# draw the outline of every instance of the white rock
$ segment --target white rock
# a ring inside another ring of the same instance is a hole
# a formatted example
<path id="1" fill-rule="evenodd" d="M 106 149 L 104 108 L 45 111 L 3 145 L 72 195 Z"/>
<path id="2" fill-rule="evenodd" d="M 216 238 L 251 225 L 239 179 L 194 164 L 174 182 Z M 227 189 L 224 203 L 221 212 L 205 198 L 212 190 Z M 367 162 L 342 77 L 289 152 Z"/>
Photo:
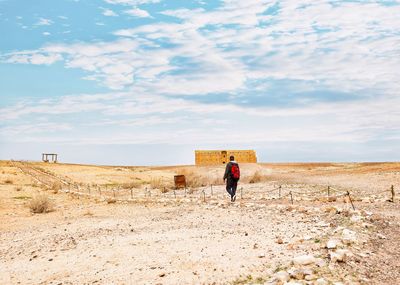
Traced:
<path id="1" fill-rule="evenodd" d="M 294 270 L 289 270 L 290 277 L 298 280 L 303 280 L 305 277 L 305 275 L 302 269 L 292 269 Z"/>
<path id="2" fill-rule="evenodd" d="M 342 239 L 344 243 L 348 244 L 353 243 L 357 241 L 356 236 L 356 232 L 352 231 L 348 229 L 344 229 L 342 233 Z"/>
<path id="3" fill-rule="evenodd" d="M 386 239 L 386 236 L 382 235 L 384 234 L 379 234 L 379 232 L 377 235 L 379 239 Z"/>
<path id="4" fill-rule="evenodd" d="M 352 217 L 351 215 L 350 221 L 354 223 L 360 222 L 362 219 L 362 217 L 358 215 L 353 215 Z"/>
<path id="5" fill-rule="evenodd" d="M 329 249 L 335 249 L 337 247 L 338 243 L 338 241 L 333 239 L 332 239 L 328 241 L 326 247 Z"/>
<path id="6" fill-rule="evenodd" d="M 365 228 L 371 228 L 374 226 L 370 223 L 365 223 L 367 222 L 363 223 L 362 222 L 362 226 Z"/>
<path id="7" fill-rule="evenodd" d="M 332 262 L 346 262 L 347 258 L 347 257 L 351 255 L 351 252 L 349 250 L 343 249 L 339 249 L 335 252 L 331 252 L 330 254 L 330 258 Z"/>
<path id="8" fill-rule="evenodd" d="M 314 284 L 317 285 L 327 285 L 329 284 L 328 281 L 327 282 L 324 278 L 320 278 L 316 280 Z"/>
<path id="9" fill-rule="evenodd" d="M 315 264 L 319 267 L 324 267 L 326 264 L 325 260 L 321 258 L 317 258 Z"/>
<path id="10" fill-rule="evenodd" d="M 289 281 L 290 279 L 289 273 L 285 271 L 280 271 L 275 274 L 274 275 L 274 280 L 278 281 L 285 282 Z"/>
<path id="11" fill-rule="evenodd" d="M 294 264 L 303 265 L 307 265 L 315 263 L 316 259 L 311 255 L 301 255 L 303 256 L 298 256 L 293 259 Z"/>

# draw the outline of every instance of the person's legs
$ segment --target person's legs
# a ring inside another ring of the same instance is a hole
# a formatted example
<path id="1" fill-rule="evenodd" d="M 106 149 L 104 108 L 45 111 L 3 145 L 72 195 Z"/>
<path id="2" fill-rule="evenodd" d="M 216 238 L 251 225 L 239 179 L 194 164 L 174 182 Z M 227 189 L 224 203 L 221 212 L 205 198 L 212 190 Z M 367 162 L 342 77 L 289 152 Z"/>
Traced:
<path id="1" fill-rule="evenodd" d="M 230 179 L 227 179 L 226 184 L 226 191 L 230 194 L 228 195 L 232 196 L 232 187 Z"/>
<path id="2" fill-rule="evenodd" d="M 235 201 L 236 197 L 236 193 L 238 181 L 233 181 L 232 184 L 231 197 L 233 198 L 230 200 Z"/>

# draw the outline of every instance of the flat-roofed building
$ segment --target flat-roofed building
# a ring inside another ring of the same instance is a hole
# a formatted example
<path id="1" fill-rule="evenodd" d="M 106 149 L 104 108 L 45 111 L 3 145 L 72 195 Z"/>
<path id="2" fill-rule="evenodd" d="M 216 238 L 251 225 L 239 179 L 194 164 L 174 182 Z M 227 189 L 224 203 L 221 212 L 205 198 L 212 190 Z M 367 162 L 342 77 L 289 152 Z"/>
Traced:
<path id="1" fill-rule="evenodd" d="M 195 165 L 213 165 L 224 164 L 228 163 L 231 155 L 233 155 L 238 163 L 256 163 L 257 161 L 256 152 L 253 150 L 195 150 Z"/>

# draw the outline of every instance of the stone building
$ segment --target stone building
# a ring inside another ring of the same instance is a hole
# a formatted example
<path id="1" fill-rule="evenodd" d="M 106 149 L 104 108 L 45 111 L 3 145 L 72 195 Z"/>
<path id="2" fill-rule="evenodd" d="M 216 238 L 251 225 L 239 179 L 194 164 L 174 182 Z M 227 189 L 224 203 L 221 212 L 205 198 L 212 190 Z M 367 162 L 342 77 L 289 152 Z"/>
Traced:
<path id="1" fill-rule="evenodd" d="M 256 163 L 257 159 L 256 154 L 254 150 L 195 150 L 195 165 L 212 165 L 225 164 L 229 162 L 229 158 L 232 154 L 238 163 Z"/>

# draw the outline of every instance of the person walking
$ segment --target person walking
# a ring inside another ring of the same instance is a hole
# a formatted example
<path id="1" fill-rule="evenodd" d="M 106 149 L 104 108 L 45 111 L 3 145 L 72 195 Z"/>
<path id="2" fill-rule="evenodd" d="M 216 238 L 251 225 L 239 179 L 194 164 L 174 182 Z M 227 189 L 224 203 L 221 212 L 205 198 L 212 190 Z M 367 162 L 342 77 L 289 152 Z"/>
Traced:
<path id="1" fill-rule="evenodd" d="M 225 179 L 226 181 L 226 189 L 229 194 L 230 194 L 231 198 L 231 202 L 234 202 L 236 199 L 236 191 L 238 182 L 240 178 L 240 171 L 238 163 L 234 160 L 234 156 L 230 156 L 230 161 L 226 166 L 224 177 L 223 178 L 225 183 Z"/>

